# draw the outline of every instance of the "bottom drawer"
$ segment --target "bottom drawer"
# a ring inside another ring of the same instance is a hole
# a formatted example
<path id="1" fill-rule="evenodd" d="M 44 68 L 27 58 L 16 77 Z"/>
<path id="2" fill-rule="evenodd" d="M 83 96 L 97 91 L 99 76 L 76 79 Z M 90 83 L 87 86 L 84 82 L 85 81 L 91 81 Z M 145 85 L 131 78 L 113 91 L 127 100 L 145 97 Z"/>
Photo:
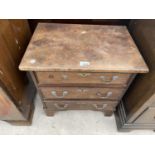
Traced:
<path id="1" fill-rule="evenodd" d="M 66 101 L 68 100 L 62 101 L 62 100 L 60 101 L 48 101 L 44 102 L 44 106 L 46 106 L 43 108 L 49 109 L 55 111 L 72 110 L 93 110 L 100 111 L 109 110 L 113 111 L 115 108 L 118 102 L 119 101 L 92 101 L 92 100 L 90 101 L 86 100 L 88 101 L 74 100 L 76 101 L 72 100 L 72 101 L 70 100 Z"/>
<path id="2" fill-rule="evenodd" d="M 144 111 L 134 122 L 134 123 L 143 124 L 155 124 L 155 107 L 150 107 Z"/>

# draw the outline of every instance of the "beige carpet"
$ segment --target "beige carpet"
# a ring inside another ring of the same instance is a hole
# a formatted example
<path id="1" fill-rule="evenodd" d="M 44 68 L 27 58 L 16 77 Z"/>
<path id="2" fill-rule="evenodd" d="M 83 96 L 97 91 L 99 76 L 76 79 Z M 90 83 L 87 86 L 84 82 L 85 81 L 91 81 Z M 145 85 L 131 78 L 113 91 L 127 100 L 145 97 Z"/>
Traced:
<path id="1" fill-rule="evenodd" d="M 87 111 L 73 111 L 57 112 L 54 117 L 47 117 L 44 112 L 42 108 L 42 105 L 39 97 L 37 94 L 35 101 L 35 106 L 36 106 L 34 115 L 33 120 L 32 126 L 13 126 L 3 121 L 0 121 L 0 134 L 52 134 L 56 134 L 60 135 L 65 134 L 94 134 L 155 134 L 153 131 L 149 130 L 136 130 L 129 132 L 122 133 L 117 131 L 115 120 L 114 116 L 110 117 L 105 117 L 101 112 Z"/>

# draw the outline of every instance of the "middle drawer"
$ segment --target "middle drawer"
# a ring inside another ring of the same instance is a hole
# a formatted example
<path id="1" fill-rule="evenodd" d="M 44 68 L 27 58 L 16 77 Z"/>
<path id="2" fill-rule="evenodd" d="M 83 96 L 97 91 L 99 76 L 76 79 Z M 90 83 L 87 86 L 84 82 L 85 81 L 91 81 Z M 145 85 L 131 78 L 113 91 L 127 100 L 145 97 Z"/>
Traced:
<path id="1" fill-rule="evenodd" d="M 80 87 L 42 87 L 38 88 L 40 89 L 42 96 L 45 99 L 104 99 L 119 100 L 121 98 L 124 91 L 124 89 L 122 88 L 98 88 Z"/>

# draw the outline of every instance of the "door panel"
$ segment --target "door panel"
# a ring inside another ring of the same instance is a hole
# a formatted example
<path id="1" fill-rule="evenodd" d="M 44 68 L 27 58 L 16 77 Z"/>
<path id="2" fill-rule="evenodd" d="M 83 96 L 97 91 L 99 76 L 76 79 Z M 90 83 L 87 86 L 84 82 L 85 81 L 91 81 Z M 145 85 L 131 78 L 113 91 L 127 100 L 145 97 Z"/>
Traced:
<path id="1" fill-rule="evenodd" d="M 155 107 L 150 107 L 144 111 L 135 121 L 134 123 L 138 123 L 142 124 L 146 123 L 144 124 L 152 124 L 153 123 L 154 125 L 155 121 Z"/>
<path id="2" fill-rule="evenodd" d="M 25 73 L 19 71 L 18 66 L 25 51 L 25 49 L 29 41 L 31 35 L 27 20 L 0 20 L 0 80 L 5 86 L 9 93 L 13 98 L 16 104 L 20 104 L 24 89 L 27 81 L 25 77 Z"/>

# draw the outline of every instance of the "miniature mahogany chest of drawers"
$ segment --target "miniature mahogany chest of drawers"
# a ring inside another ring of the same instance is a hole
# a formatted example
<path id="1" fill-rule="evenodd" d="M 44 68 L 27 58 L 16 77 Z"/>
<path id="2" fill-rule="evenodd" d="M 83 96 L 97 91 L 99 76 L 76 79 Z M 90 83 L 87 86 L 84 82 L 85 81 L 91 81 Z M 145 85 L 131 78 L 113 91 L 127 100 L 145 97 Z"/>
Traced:
<path id="1" fill-rule="evenodd" d="M 29 71 L 31 74 L 42 100 L 44 109 L 48 116 L 52 116 L 56 111 L 69 110 L 91 110 L 102 111 L 106 116 L 110 116 L 121 99 L 135 75 L 138 73 L 144 73 L 149 71 L 135 44 L 125 26 L 110 26 L 67 24 L 39 23 L 37 27 L 19 67 L 20 70 Z"/>

